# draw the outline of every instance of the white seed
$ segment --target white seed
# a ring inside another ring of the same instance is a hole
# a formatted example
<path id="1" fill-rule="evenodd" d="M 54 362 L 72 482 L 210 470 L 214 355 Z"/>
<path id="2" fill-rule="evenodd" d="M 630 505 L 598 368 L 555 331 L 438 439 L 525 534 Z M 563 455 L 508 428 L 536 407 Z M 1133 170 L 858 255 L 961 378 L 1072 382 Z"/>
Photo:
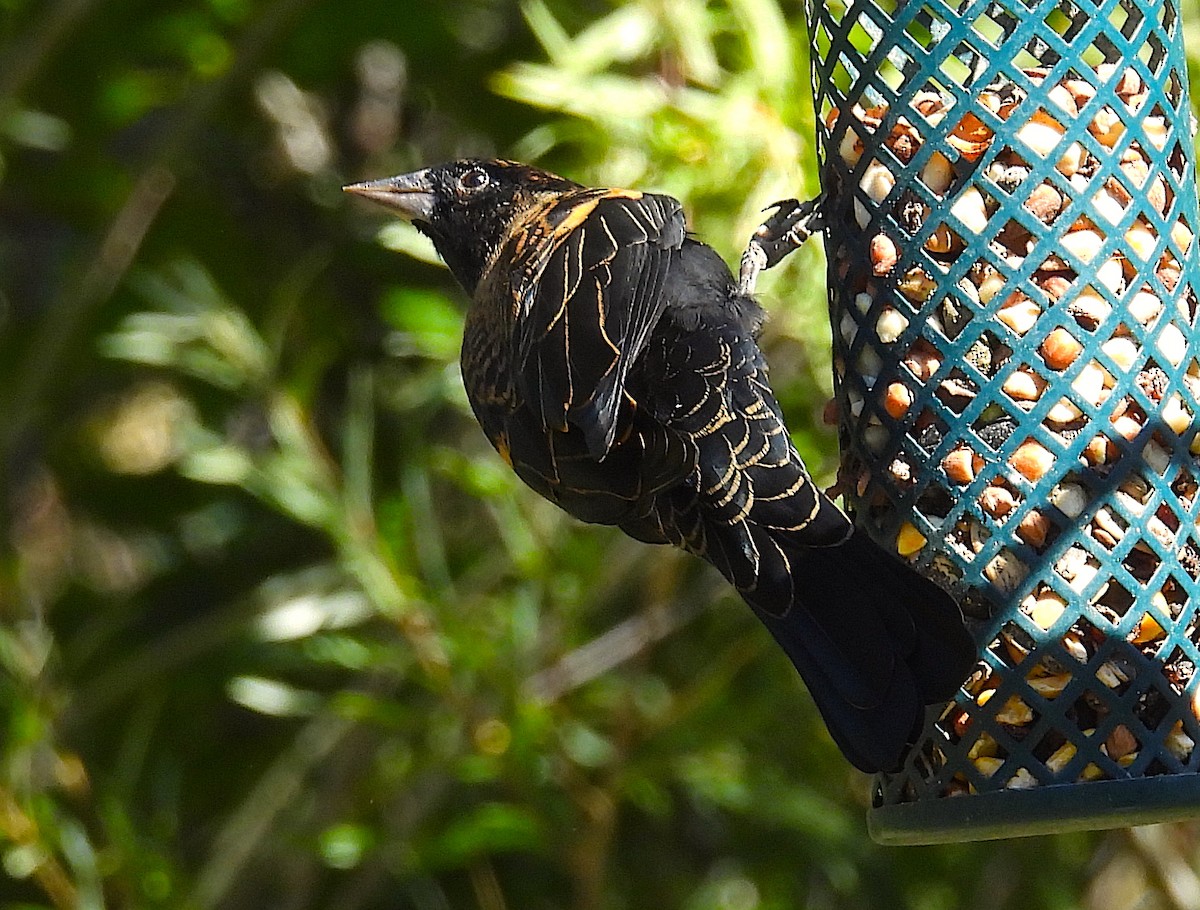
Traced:
<path id="1" fill-rule="evenodd" d="M 1144 290 L 1137 292 L 1127 305 L 1127 310 L 1131 317 L 1144 326 L 1150 325 L 1159 315 L 1163 309 L 1163 303 L 1157 295 L 1149 291 Z"/>
<path id="2" fill-rule="evenodd" d="M 975 234 L 980 234 L 987 228 L 988 220 L 985 201 L 978 189 L 973 186 L 965 188 L 951 207 L 951 213 L 962 222 L 964 228 Z"/>
<path id="3" fill-rule="evenodd" d="M 1099 572 L 1099 564 L 1095 557 L 1077 545 L 1073 545 L 1058 561 L 1055 566 L 1055 570 L 1069 585 L 1074 592 L 1081 593 L 1086 590 L 1089 585 Z"/>
<path id="4" fill-rule="evenodd" d="M 912 465 L 902 459 L 896 458 L 889 467 L 889 475 L 896 481 L 902 484 L 906 484 L 912 480 L 913 472 Z"/>
<path id="5" fill-rule="evenodd" d="M 1072 94 L 1068 88 L 1063 84 L 1057 84 L 1050 89 L 1048 93 L 1048 97 L 1051 101 L 1072 118 L 1076 116 L 1078 112 L 1078 107 Z"/>
<path id="6" fill-rule="evenodd" d="M 940 196 L 948 190 L 952 180 L 952 169 L 949 160 L 939 152 L 934 152 L 929 159 L 921 172 L 921 179 L 932 192 Z"/>
<path id="7" fill-rule="evenodd" d="M 1093 205 L 1097 213 L 1112 225 L 1118 224 L 1124 216 L 1128 206 L 1128 200 L 1115 195 L 1110 189 L 1104 188 L 1092 198 Z"/>
<path id="8" fill-rule="evenodd" d="M 1173 226 L 1171 230 L 1171 239 L 1183 254 L 1187 255 L 1191 247 L 1193 239 L 1193 233 L 1186 223 L 1180 218 Z"/>
<path id="9" fill-rule="evenodd" d="M 1087 648 L 1076 633 L 1072 631 L 1063 636 L 1062 642 L 1064 649 L 1072 659 L 1076 660 L 1079 664 L 1086 664 L 1089 659 L 1089 654 Z"/>
<path id="10" fill-rule="evenodd" d="M 1149 260 L 1154 251 L 1158 235 L 1140 218 L 1127 231 L 1125 237 L 1126 242 L 1135 255 L 1144 262 Z"/>
<path id="11" fill-rule="evenodd" d="M 1080 291 L 1068 305 L 1068 310 L 1080 324 L 1089 329 L 1094 329 L 1104 322 L 1112 311 L 1112 305 L 1089 284 Z"/>
<path id="12" fill-rule="evenodd" d="M 996 314 L 998 320 L 1007 326 L 1018 336 L 1024 336 L 1036 323 L 1041 314 L 1041 309 L 1033 300 L 1018 292 L 1014 292 Z"/>
<path id="13" fill-rule="evenodd" d="M 1103 433 L 1091 438 L 1085 448 L 1083 454 L 1083 458 L 1089 465 L 1096 466 L 1107 464 L 1114 460 L 1118 454 L 1114 444 Z"/>
<path id="14" fill-rule="evenodd" d="M 1055 486 L 1049 495 L 1049 499 L 1052 505 L 1069 518 L 1075 521 L 1084 512 L 1089 501 L 1087 491 L 1082 485 L 1071 482 L 1064 482 Z"/>
<path id="15" fill-rule="evenodd" d="M 895 308 L 887 306 L 881 312 L 877 320 L 876 327 L 877 336 L 882 343 L 889 344 L 895 342 L 909 325 L 909 320 Z"/>
<path id="16" fill-rule="evenodd" d="M 1038 786 L 1038 781 L 1028 769 L 1021 767 L 1005 784 L 1006 789 L 1015 790 L 1021 790 L 1032 789 Z"/>
<path id="17" fill-rule="evenodd" d="M 1132 441 L 1139 435 L 1142 429 L 1142 424 L 1129 414 L 1123 414 L 1116 417 L 1112 420 L 1113 429 L 1116 434 L 1127 441 Z"/>
<path id="18" fill-rule="evenodd" d="M 853 199 L 853 207 L 856 221 L 860 228 L 866 229 L 870 222 L 870 214 L 867 209 L 857 197 Z"/>
<path id="19" fill-rule="evenodd" d="M 1120 259 L 1113 255 L 1101 265 L 1097 271 L 1097 280 L 1099 284 L 1108 290 L 1114 295 L 1119 295 L 1125 288 L 1124 268 Z"/>
<path id="20" fill-rule="evenodd" d="M 1138 357 L 1138 346 L 1128 337 L 1121 336 L 1110 339 L 1102 345 L 1102 350 L 1118 367 L 1127 372 L 1132 368 Z"/>
<path id="21" fill-rule="evenodd" d="M 1165 360 L 1176 368 L 1181 365 L 1187 353 L 1187 341 L 1181 330 L 1173 323 L 1169 323 L 1162 328 L 1155 344 Z"/>
<path id="22" fill-rule="evenodd" d="M 1161 175 L 1157 175 L 1154 179 L 1147 191 L 1147 200 L 1155 211 L 1160 215 L 1165 215 L 1168 202 L 1168 189 L 1165 180 Z"/>
<path id="23" fill-rule="evenodd" d="M 986 266 L 986 271 L 978 285 L 978 294 L 981 302 L 985 304 L 991 301 L 997 293 L 1004 289 L 1006 282 L 1000 272 L 990 266 Z"/>
<path id="24" fill-rule="evenodd" d="M 1089 82 L 1082 79 L 1069 79 L 1064 84 L 1073 97 L 1078 109 L 1082 109 L 1096 94 L 1096 88 Z"/>
<path id="25" fill-rule="evenodd" d="M 1144 119 L 1141 124 L 1146 137 L 1154 147 L 1160 151 L 1165 149 L 1169 138 L 1170 127 L 1162 116 L 1151 116 Z"/>
<path id="26" fill-rule="evenodd" d="M 1109 507 L 1105 506 L 1097 510 L 1094 516 L 1089 530 L 1096 539 L 1109 543 L 1114 546 L 1124 538 L 1125 528 L 1117 520 Z"/>
<path id="27" fill-rule="evenodd" d="M 1162 406 L 1161 415 L 1163 422 L 1177 435 L 1182 436 L 1192 425 L 1192 415 L 1177 392 L 1173 393 Z"/>
<path id="28" fill-rule="evenodd" d="M 848 346 L 852 344 L 857 333 L 857 324 L 849 313 L 844 313 L 840 323 L 840 330 L 844 343 Z"/>
<path id="29" fill-rule="evenodd" d="M 1082 417 L 1082 411 L 1068 398 L 1063 397 L 1047 412 L 1046 418 L 1049 422 L 1060 426 L 1072 423 Z"/>
<path id="30" fill-rule="evenodd" d="M 875 377 L 877 377 L 882 369 L 882 363 L 879 355 L 871 345 L 864 345 L 861 350 L 857 365 L 858 371 L 868 388 L 873 386 Z"/>
<path id="31" fill-rule="evenodd" d="M 1070 177 L 1078 173 L 1082 168 L 1087 156 L 1087 152 L 1079 142 L 1073 142 L 1066 150 L 1060 158 L 1056 165 L 1057 170 L 1065 176 Z"/>
<path id="32" fill-rule="evenodd" d="M 1104 392 L 1107 379 L 1112 379 L 1104 368 L 1095 362 L 1090 362 L 1081 369 L 1080 373 L 1072 383 L 1072 387 L 1083 400 L 1093 405 L 1099 405 L 1105 396 Z"/>
<path id="33" fill-rule="evenodd" d="M 1046 158 L 1055 150 L 1064 133 L 1063 127 L 1056 121 L 1039 111 L 1017 131 L 1017 139 L 1031 151 L 1039 157 Z"/>
<path id="34" fill-rule="evenodd" d="M 895 186 L 895 178 L 888 168 L 877 160 L 872 160 L 866 169 L 860 181 L 860 187 L 874 203 L 882 203 Z"/>
<path id="35" fill-rule="evenodd" d="M 856 295 L 854 299 L 854 305 L 860 315 L 865 315 L 868 311 L 874 298 L 869 294 L 864 292 Z"/>
<path id="36" fill-rule="evenodd" d="M 1150 171 L 1148 163 L 1145 157 L 1139 150 L 1130 148 L 1126 151 L 1122 157 L 1120 168 L 1128 183 L 1140 190 L 1149 179 Z"/>
<path id="37" fill-rule="evenodd" d="M 1111 661 L 1106 661 L 1097 669 L 1096 676 L 1097 680 L 1110 689 L 1116 689 L 1129 681 L 1128 675 L 1117 665 Z"/>
<path id="38" fill-rule="evenodd" d="M 1094 230 L 1088 229 L 1071 231 L 1062 238 L 1061 243 L 1064 249 L 1085 263 L 1090 263 L 1100 250 L 1104 238 Z"/>

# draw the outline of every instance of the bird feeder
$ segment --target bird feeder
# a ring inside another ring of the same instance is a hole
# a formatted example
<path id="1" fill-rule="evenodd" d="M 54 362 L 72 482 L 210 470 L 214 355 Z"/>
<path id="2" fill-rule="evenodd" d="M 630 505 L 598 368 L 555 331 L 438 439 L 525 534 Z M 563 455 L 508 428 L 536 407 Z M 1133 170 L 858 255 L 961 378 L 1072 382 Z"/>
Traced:
<path id="1" fill-rule="evenodd" d="M 980 662 L 953 702 L 932 715 L 900 771 L 876 778 L 868 827 L 880 843 L 931 843 L 1132 825 L 1200 815 L 1197 610 L 1200 606 L 1200 465 L 1195 164 L 1181 17 L 1175 0 L 924 0 L 839 0 L 809 4 L 827 219 L 826 238 L 843 490 L 858 523 L 879 543 L 957 595 L 980 647 Z"/>

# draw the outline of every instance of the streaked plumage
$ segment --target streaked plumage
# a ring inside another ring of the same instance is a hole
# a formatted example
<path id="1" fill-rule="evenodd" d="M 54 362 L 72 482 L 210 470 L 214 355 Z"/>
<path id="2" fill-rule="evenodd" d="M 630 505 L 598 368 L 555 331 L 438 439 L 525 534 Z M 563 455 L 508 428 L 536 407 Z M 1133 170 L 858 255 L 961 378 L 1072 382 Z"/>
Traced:
<path id="1" fill-rule="evenodd" d="M 734 585 L 798 667 L 835 739 L 850 760 L 864 770 L 893 769 L 922 721 L 924 705 L 947 699 L 970 670 L 974 649 L 955 604 L 943 591 L 878 550 L 811 481 L 787 433 L 756 339 L 764 314 L 753 298 L 739 293 L 727 266 L 712 249 L 688 236 L 680 203 L 665 195 L 590 188 L 514 162 L 466 160 L 348 189 L 390 206 L 426 233 L 472 299 L 464 333 L 462 372 L 470 403 L 487 437 L 520 477 L 537 492 L 584 521 L 616 525 L 641 541 L 672 544 L 707 559 Z"/>

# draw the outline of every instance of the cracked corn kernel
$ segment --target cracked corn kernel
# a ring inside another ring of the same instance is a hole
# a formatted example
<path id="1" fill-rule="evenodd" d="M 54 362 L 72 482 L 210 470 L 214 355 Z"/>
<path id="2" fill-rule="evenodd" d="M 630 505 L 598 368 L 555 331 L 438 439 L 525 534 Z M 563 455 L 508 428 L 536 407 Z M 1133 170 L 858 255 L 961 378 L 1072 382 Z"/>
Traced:
<path id="1" fill-rule="evenodd" d="M 1035 482 L 1045 475 L 1053 465 L 1055 460 L 1055 456 L 1040 443 L 1031 439 L 1021 444 L 1018 448 L 1010 457 L 1010 464 L 1020 473 L 1029 480 Z"/>
<path id="2" fill-rule="evenodd" d="M 1067 742 L 1054 751 L 1046 760 L 1045 764 L 1048 770 L 1055 774 L 1061 773 L 1064 769 L 1075 756 L 1077 752 L 1077 747 L 1072 743 Z"/>
<path id="3" fill-rule="evenodd" d="M 900 528 L 897 539 L 897 551 L 901 556 L 907 558 L 915 555 L 927 544 L 927 539 L 912 523 L 906 522 Z"/>
<path id="4" fill-rule="evenodd" d="M 1047 365 L 1053 370 L 1063 370 L 1070 366 L 1083 350 L 1083 345 L 1064 328 L 1060 327 L 1051 331 L 1043 341 L 1039 349 Z"/>
<path id="5" fill-rule="evenodd" d="M 912 392 L 902 382 L 893 382 L 887 387 L 884 404 L 885 410 L 893 419 L 901 419 L 912 405 L 913 399 Z"/>
<path id="6" fill-rule="evenodd" d="M 1024 606 L 1029 617 L 1035 625 L 1044 631 L 1048 631 L 1059 619 L 1065 611 L 1067 604 L 1063 597 L 1052 591 L 1045 591 L 1037 596 L 1028 598 Z"/>

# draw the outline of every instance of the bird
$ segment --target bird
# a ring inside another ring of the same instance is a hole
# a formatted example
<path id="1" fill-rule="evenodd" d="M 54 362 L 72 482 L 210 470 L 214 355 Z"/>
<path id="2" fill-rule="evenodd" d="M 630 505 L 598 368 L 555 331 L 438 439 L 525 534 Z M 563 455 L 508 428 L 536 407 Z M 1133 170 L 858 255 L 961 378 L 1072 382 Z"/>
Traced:
<path id="1" fill-rule="evenodd" d="M 508 160 L 468 158 L 343 188 L 382 205 L 427 236 L 469 298 L 461 354 L 462 378 L 473 413 L 492 446 L 526 485 L 582 522 L 614 526 L 642 542 L 673 545 L 708 561 L 732 584 L 799 671 L 835 743 L 850 762 L 864 772 L 895 771 L 922 729 L 927 706 L 949 700 L 969 674 L 976 651 L 957 604 L 947 593 L 875 544 L 812 480 L 789 435 L 758 341 L 765 311 L 730 270 L 718 253 L 689 232 L 681 202 L 667 194 L 583 185 L 531 165 Z"/>

